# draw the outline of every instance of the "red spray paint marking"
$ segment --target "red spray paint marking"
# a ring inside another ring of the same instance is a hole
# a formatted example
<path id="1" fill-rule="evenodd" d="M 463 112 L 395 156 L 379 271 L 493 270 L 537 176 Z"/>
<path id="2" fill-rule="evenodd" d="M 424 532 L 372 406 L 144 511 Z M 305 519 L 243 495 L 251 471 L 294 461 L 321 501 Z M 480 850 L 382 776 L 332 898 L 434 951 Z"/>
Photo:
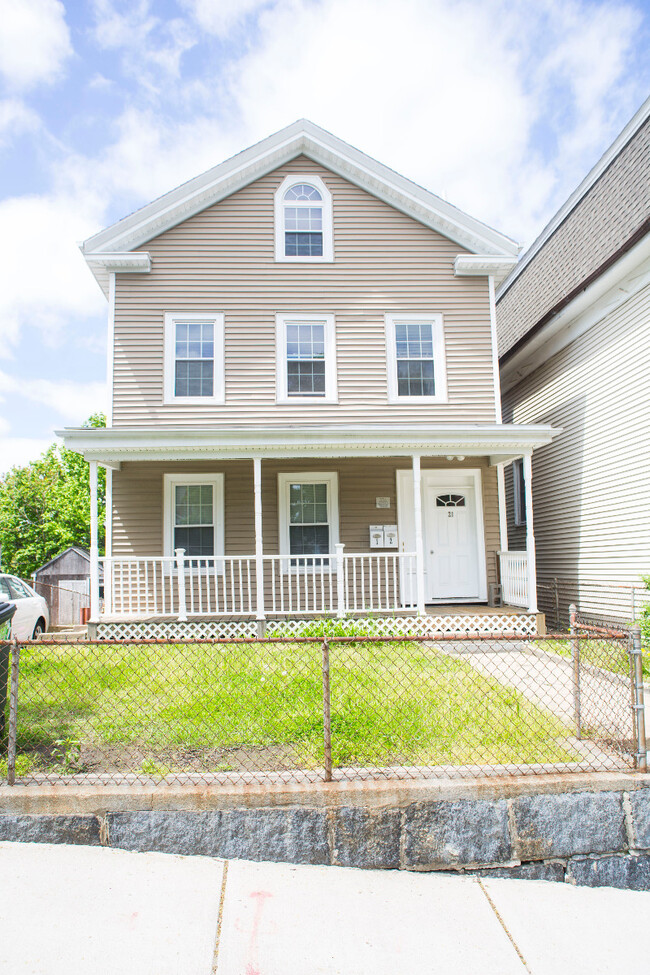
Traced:
<path id="1" fill-rule="evenodd" d="M 255 910 L 253 919 L 248 951 L 249 957 L 245 971 L 245 975 L 261 975 L 258 960 L 258 939 L 262 913 L 266 899 L 272 897 L 271 892 L 262 890 L 251 892 L 250 897 L 255 899 Z"/>

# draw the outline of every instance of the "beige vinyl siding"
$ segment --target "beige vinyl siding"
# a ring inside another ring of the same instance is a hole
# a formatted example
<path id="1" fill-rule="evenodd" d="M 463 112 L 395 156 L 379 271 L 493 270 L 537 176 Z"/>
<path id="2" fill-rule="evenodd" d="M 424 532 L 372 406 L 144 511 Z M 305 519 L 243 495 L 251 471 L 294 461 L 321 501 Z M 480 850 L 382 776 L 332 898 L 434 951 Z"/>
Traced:
<path id="1" fill-rule="evenodd" d="M 216 460 L 186 463 L 159 462 L 125 463 L 120 471 L 113 472 L 113 556 L 161 556 L 163 552 L 163 474 L 170 473 L 223 472 L 225 505 L 225 555 L 254 555 L 254 529 L 252 460 L 230 461 L 220 463 Z M 360 458 L 356 459 L 268 460 L 262 462 L 263 537 L 265 554 L 275 554 L 279 551 L 278 474 L 282 472 L 337 472 L 339 483 L 339 516 L 340 538 L 349 553 L 369 552 L 369 525 L 374 524 L 395 524 L 397 520 L 396 499 L 396 470 L 411 468 L 411 458 Z M 496 555 L 499 545 L 498 511 L 496 469 L 488 466 L 484 459 L 473 459 L 460 466 L 422 458 L 422 468 L 480 467 L 482 476 L 486 558 L 488 583 L 496 582 Z M 376 509 L 377 496 L 391 498 L 391 508 Z"/>
<path id="2" fill-rule="evenodd" d="M 430 419 L 434 422 L 495 422 L 489 303 L 487 278 L 455 278 L 453 258 L 464 249 L 305 157 L 295 160 L 148 242 L 142 249 L 152 254 L 151 273 L 116 275 L 113 425 L 245 423 L 276 424 Z M 163 314 L 175 311 L 213 311 L 225 313 L 225 357 L 226 401 L 224 405 L 163 405 Z M 275 315 L 288 312 L 325 313 L 335 315 L 339 404 L 276 405 Z M 442 313 L 444 318 L 449 404 L 388 404 L 384 314 L 399 312 Z M 281 263 L 274 260 L 274 192 L 287 174 L 317 172 L 332 192 L 334 219 L 334 262 L 321 264 Z"/>
<path id="3" fill-rule="evenodd" d="M 563 428 L 563 433 L 533 456 L 534 525 L 537 550 L 538 579 L 546 586 L 556 576 L 560 581 L 564 604 L 577 597 L 582 608 L 599 615 L 629 618 L 630 593 L 615 589 L 640 583 L 640 575 L 650 573 L 650 440 L 648 430 L 648 407 L 650 388 L 650 288 L 645 288 L 553 357 L 504 396 L 504 420 L 520 423 L 540 422 Z M 510 549 L 525 547 L 525 529 L 515 528 L 512 522 L 512 468 L 507 471 Z"/>

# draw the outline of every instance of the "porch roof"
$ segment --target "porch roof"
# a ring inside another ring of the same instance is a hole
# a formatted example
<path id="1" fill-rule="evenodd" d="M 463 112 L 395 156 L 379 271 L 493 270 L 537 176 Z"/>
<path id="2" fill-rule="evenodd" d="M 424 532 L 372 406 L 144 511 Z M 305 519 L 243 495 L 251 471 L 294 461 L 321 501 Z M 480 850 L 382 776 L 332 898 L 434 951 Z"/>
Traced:
<path id="1" fill-rule="evenodd" d="M 123 461 L 142 461 L 216 459 L 223 460 L 247 457 L 292 458 L 304 457 L 325 458 L 360 456 L 406 456 L 411 455 L 451 457 L 488 456 L 491 464 L 507 463 L 549 443 L 561 430 L 547 425 L 483 424 L 461 424 L 449 425 L 415 423 L 382 425 L 377 424 L 295 425 L 260 427 L 229 426 L 209 427 L 166 426 L 93 428 L 66 428 L 56 432 L 64 441 L 66 447 L 83 454 L 84 458 L 117 469 Z"/>

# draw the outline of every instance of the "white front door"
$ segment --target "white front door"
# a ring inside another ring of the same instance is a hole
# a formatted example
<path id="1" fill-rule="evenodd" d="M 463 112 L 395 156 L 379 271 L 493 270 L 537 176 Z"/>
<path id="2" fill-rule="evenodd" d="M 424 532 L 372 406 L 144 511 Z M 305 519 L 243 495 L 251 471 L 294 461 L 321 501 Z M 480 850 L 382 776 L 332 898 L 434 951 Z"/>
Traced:
<path id="1" fill-rule="evenodd" d="M 481 481 L 480 469 L 441 470 L 422 470 L 422 501 L 425 598 L 426 602 L 483 601 L 487 598 L 487 591 Z M 412 471 L 397 471 L 398 518 L 401 550 L 413 552 L 415 548 Z M 415 579 L 402 577 L 402 586 L 405 593 L 415 593 Z"/>
<path id="2" fill-rule="evenodd" d="M 424 597 L 428 600 L 479 599 L 479 574 L 475 491 L 473 485 L 440 485 L 425 478 L 423 492 L 425 533 L 426 592 Z"/>

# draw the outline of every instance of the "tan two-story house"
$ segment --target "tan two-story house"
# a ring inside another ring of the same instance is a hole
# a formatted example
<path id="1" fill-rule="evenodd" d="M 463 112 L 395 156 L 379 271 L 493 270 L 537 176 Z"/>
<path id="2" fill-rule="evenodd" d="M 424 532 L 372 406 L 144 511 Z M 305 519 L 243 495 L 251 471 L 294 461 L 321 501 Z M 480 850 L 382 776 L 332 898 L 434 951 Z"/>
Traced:
<path id="1" fill-rule="evenodd" d="M 92 619 L 99 633 L 184 633 L 263 632 L 269 620 L 297 620 L 319 615 L 379 615 L 425 619 L 429 628 L 533 627 L 537 625 L 532 509 L 524 548 L 507 553 L 503 465 L 521 457 L 530 482 L 532 451 L 553 438 L 550 426 L 501 423 L 494 299 L 495 285 L 514 267 L 517 244 L 304 119 L 158 199 L 85 242 L 82 252 L 109 301 L 108 377 L 111 402 L 107 428 L 63 430 L 65 443 L 89 459 L 94 492 L 98 465 L 107 468 L 107 516 L 104 607 L 99 610 L 97 545 L 93 543 Z M 517 613 L 487 617 L 488 597 L 499 594 Z"/>

